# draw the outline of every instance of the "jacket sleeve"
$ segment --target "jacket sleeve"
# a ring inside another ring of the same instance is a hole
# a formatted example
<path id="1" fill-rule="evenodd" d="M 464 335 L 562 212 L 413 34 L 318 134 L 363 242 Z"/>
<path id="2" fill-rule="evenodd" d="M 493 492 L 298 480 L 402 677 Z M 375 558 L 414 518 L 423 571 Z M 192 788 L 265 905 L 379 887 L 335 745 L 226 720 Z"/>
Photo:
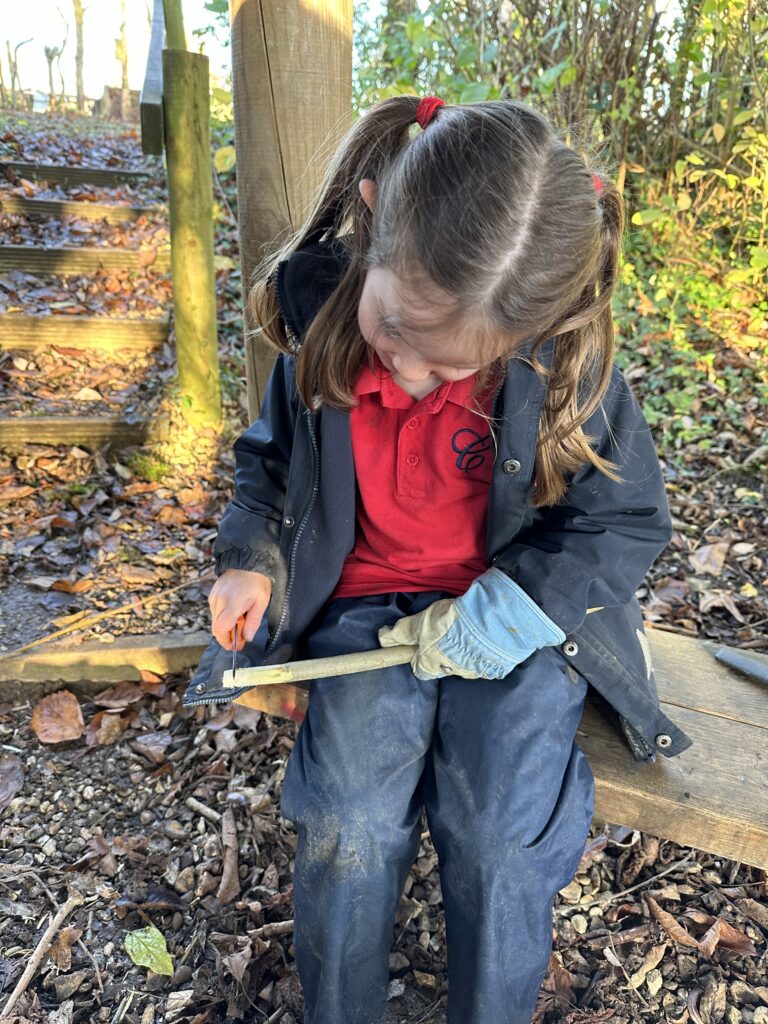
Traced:
<path id="1" fill-rule="evenodd" d="M 298 408 L 292 357 L 280 353 L 276 360 L 267 382 L 259 417 L 238 436 L 233 445 L 235 456 L 235 494 L 224 511 L 214 545 L 215 571 L 218 576 L 229 568 L 255 570 L 273 578 L 279 555 L 279 538 Z"/>
<path id="2" fill-rule="evenodd" d="M 667 547 L 673 533 L 661 468 L 649 426 L 623 372 L 614 365 L 611 380 L 601 405 L 582 427 L 588 435 L 599 438 L 592 446 L 598 454 L 618 464 L 616 472 L 625 482 L 617 483 L 588 462 L 569 481 L 568 491 L 557 505 L 539 510 L 532 525 L 518 533 L 512 542 L 494 559 L 493 565 L 508 575 L 566 635 L 581 626 L 589 609 L 623 605 L 631 600 L 656 557 Z"/>

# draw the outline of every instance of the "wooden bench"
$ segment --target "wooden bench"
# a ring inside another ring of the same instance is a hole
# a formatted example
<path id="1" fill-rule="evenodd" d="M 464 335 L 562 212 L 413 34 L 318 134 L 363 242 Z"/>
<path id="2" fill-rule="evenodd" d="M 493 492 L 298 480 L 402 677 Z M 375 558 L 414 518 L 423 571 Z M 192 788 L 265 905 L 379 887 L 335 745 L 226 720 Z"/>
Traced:
<path id="1" fill-rule="evenodd" d="M 595 821 L 620 824 L 751 865 L 768 868 L 768 687 L 722 665 L 697 640 L 645 626 L 663 711 L 693 739 L 693 746 L 670 759 L 657 752 L 656 763 L 636 762 L 627 744 L 612 708 L 590 689 L 576 741 L 588 757 L 596 782 Z M 308 689 L 300 684 L 279 684 L 252 690 L 236 698 L 237 702 L 273 715 L 300 721 L 306 712 Z"/>

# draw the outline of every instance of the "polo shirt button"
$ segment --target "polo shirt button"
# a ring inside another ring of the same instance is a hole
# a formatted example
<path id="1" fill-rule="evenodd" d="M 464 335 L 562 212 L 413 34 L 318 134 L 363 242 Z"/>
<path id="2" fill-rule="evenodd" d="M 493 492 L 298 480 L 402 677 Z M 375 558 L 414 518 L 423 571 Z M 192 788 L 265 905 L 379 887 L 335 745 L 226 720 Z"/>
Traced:
<path id="1" fill-rule="evenodd" d="M 412 466 L 417 466 L 420 460 L 418 455 L 414 453 L 409 453 L 405 460 L 407 465 Z"/>
<path id="2" fill-rule="evenodd" d="M 505 474 L 513 475 L 519 472 L 521 468 L 521 463 L 515 459 L 506 459 L 502 465 L 502 469 Z"/>
<path id="3" fill-rule="evenodd" d="M 415 417 L 410 420 L 407 424 L 408 429 L 414 430 L 417 429 L 420 424 L 420 420 L 419 417 Z"/>

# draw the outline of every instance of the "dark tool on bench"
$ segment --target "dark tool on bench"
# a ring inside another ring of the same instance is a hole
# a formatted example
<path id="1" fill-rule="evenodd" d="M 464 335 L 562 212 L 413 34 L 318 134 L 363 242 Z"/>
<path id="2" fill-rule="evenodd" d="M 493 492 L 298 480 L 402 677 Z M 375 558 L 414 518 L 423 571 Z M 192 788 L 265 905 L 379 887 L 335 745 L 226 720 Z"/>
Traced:
<path id="1" fill-rule="evenodd" d="M 768 684 L 768 658 L 763 654 L 729 646 L 719 645 L 710 641 L 704 641 L 703 644 L 713 655 L 721 663 L 744 674 L 754 680 Z"/>

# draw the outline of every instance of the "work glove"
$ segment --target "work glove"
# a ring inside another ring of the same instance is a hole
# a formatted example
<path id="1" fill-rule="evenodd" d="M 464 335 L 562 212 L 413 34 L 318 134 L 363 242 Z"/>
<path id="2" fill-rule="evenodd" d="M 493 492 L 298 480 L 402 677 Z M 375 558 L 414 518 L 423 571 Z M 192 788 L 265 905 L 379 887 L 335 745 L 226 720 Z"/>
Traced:
<path id="1" fill-rule="evenodd" d="M 466 593 L 457 598 L 438 600 L 420 613 L 402 618 L 392 626 L 382 627 L 377 634 L 382 647 L 402 644 L 415 645 L 417 650 L 410 663 L 415 676 L 423 680 L 455 675 L 467 678 L 503 678 L 539 648 L 564 642 L 567 636 L 512 579 L 499 569 L 492 567 L 472 582 Z"/>

